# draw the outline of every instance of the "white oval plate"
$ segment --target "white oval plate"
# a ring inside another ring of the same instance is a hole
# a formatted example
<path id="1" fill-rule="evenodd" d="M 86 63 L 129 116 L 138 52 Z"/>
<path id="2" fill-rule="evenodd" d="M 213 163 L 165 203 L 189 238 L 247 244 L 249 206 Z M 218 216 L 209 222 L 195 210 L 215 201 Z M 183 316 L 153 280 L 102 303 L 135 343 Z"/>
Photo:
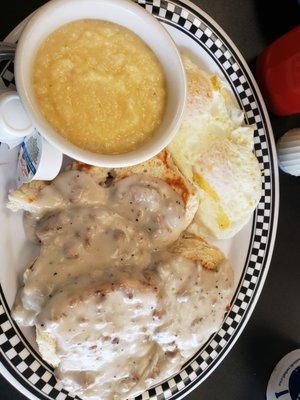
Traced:
<path id="1" fill-rule="evenodd" d="M 183 397 L 203 381 L 216 367 L 226 355 L 244 328 L 256 304 L 264 283 L 272 254 L 276 232 L 278 212 L 279 194 L 276 155 L 272 133 L 266 109 L 258 88 L 250 71 L 241 55 L 232 42 L 218 25 L 200 9 L 189 2 L 158 0 L 149 1 L 139 0 L 140 5 L 154 15 L 169 31 L 179 48 L 190 54 L 200 67 L 224 77 L 229 83 L 239 105 L 245 112 L 247 123 L 255 125 L 255 151 L 261 167 L 263 178 L 263 195 L 251 221 L 233 240 L 221 242 L 221 247 L 235 267 L 235 291 L 229 312 L 225 316 L 222 326 L 184 367 L 179 374 L 143 393 L 137 400 L 155 399 L 160 400 L 169 398 L 178 399 Z M 16 151 L 9 151 L 0 146 L 0 185 L 1 189 L 0 208 L 0 224 L 1 228 L 0 247 L 1 260 L 0 321 L 0 345 L 1 357 L 0 372 L 16 387 L 30 399 L 52 399 L 63 400 L 72 398 L 56 381 L 49 366 L 43 361 L 37 352 L 32 329 L 19 328 L 11 318 L 10 311 L 22 273 L 26 265 L 33 258 L 36 248 L 26 240 L 23 229 L 21 214 L 13 214 L 6 210 L 7 190 L 14 185 L 14 176 L 16 160 Z M 14 87 L 13 64 L 0 64 L 0 86 Z M 6 39 L 15 43 L 26 22 L 25 19 Z"/>

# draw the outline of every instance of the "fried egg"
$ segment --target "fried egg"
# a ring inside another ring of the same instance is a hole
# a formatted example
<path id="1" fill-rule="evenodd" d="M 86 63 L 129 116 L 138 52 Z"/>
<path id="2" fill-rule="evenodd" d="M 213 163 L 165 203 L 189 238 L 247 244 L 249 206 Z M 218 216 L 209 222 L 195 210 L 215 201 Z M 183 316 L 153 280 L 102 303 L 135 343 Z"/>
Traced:
<path id="1" fill-rule="evenodd" d="M 258 161 L 253 153 L 254 145 L 254 127 L 244 124 L 244 113 L 239 109 L 227 84 L 216 75 L 212 75 L 203 71 L 184 54 L 183 60 L 186 71 L 188 84 L 188 92 L 187 105 L 182 125 L 176 136 L 169 146 L 172 156 L 181 171 L 197 188 L 200 198 L 200 204 L 189 230 L 194 233 L 207 238 L 220 239 L 231 238 L 247 223 L 261 196 L 261 173 Z"/>

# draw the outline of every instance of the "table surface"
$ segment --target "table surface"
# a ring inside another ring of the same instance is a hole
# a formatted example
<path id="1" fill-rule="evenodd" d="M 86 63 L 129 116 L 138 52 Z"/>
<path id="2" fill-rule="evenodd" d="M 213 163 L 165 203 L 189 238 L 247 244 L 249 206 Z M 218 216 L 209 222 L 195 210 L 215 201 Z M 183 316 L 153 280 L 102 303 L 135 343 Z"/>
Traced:
<path id="1" fill-rule="evenodd" d="M 230 353 L 209 378 L 187 397 L 188 400 L 204 399 L 209 400 L 264 400 L 266 387 L 270 375 L 277 361 L 288 352 L 300 346 L 300 320 L 299 316 L 300 294 L 300 270 L 299 266 L 300 252 L 299 240 L 300 236 L 300 179 L 284 174 L 280 171 L 280 208 L 278 229 L 274 252 L 267 280 L 255 310 L 247 326 Z M 272 2 L 272 14 L 270 14 L 268 2 L 257 0 L 200 0 L 195 2 L 221 25 L 235 43 L 252 68 L 257 55 L 277 37 L 299 23 L 299 11 L 296 0 L 286 0 L 283 7 L 282 2 Z M 9 0 L 2 12 L 0 20 L 0 39 L 2 39 L 27 15 L 46 1 L 40 0 Z M 284 118 L 280 118 L 270 115 L 276 140 L 288 129 L 300 126 L 300 115 Z M 0 376 L 0 387 L 1 399 L 25 400 L 25 398 Z"/>

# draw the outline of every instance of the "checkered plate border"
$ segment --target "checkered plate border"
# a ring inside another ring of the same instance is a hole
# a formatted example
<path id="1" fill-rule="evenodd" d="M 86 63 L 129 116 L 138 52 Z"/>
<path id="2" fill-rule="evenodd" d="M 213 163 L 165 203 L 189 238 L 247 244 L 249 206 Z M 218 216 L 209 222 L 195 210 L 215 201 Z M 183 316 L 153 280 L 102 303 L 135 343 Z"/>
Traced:
<path id="1" fill-rule="evenodd" d="M 230 309 L 224 319 L 222 326 L 184 367 L 178 374 L 138 396 L 136 400 L 158 400 L 182 398 L 207 377 L 230 349 L 248 320 L 260 293 L 268 268 L 276 231 L 278 206 L 278 190 L 277 169 L 268 117 L 255 84 L 243 60 L 232 43 L 214 21 L 198 8 L 188 2 L 159 0 L 138 0 L 139 4 L 163 23 L 170 25 L 187 35 L 209 54 L 222 70 L 235 95 L 240 106 L 245 112 L 247 123 L 255 125 L 255 152 L 261 167 L 263 178 L 263 194 L 253 219 L 252 233 L 247 258 L 239 284 L 232 301 Z M 8 373 L 26 389 L 31 398 L 65 400 L 73 399 L 56 381 L 50 368 L 31 347 L 11 318 L 10 312 L 1 288 L 0 293 L 0 340 L 1 362 Z M 13 63 L 1 63 L 0 68 L 0 83 L 8 87 L 14 87 Z"/>

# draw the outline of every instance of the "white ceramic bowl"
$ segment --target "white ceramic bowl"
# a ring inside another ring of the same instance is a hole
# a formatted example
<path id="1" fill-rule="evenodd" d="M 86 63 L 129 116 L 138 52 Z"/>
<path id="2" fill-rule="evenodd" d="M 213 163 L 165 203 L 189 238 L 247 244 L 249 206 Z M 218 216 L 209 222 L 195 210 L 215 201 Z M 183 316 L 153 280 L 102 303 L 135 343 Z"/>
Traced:
<path id="1" fill-rule="evenodd" d="M 150 158 L 166 147 L 176 133 L 180 123 L 185 104 L 186 92 L 185 74 L 179 53 L 171 37 L 160 23 L 141 7 L 128 0 L 52 0 L 40 8 L 32 17 L 25 28 L 18 43 L 15 60 L 15 76 L 17 89 L 24 107 L 36 128 L 50 143 L 58 148 L 64 153 L 80 161 L 98 166 L 111 167 L 119 167 L 137 164 Z M 38 48 L 44 38 L 62 25 L 71 21 L 85 18 L 92 18 L 110 21 L 126 27 L 136 33 L 152 50 L 158 58 L 165 72 L 167 87 L 167 100 L 166 109 L 162 123 L 151 140 L 135 150 L 121 155 L 102 155 L 81 149 L 60 136 L 50 124 L 46 121 L 38 107 L 33 90 L 32 79 L 32 66 Z"/>

